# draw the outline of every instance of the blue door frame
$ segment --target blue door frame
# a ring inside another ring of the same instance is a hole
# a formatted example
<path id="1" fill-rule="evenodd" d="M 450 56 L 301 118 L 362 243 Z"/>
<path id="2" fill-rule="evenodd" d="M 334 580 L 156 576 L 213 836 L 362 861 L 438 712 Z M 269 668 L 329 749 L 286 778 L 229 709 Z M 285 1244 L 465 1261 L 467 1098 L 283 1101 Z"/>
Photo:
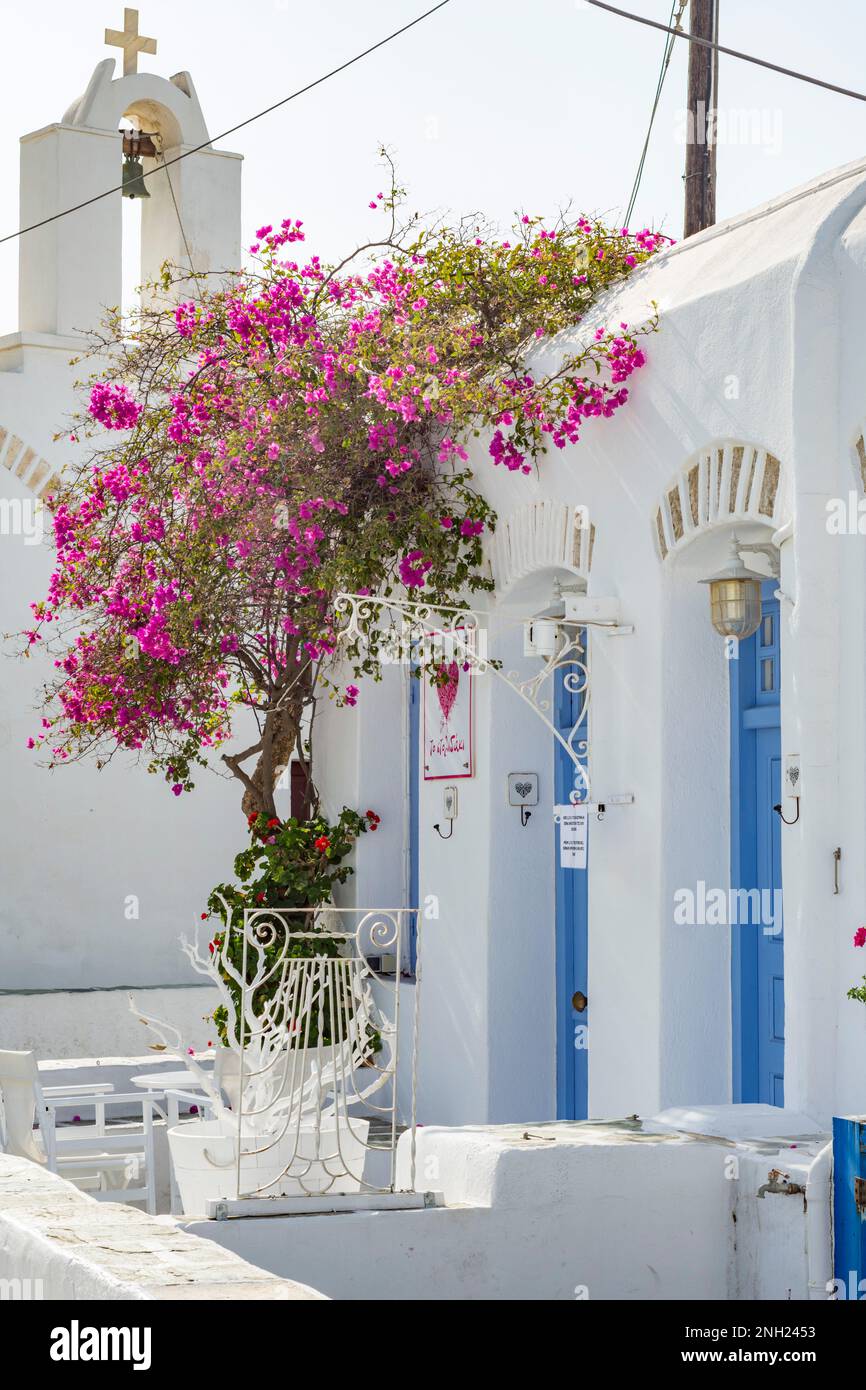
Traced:
<path id="1" fill-rule="evenodd" d="M 763 585 L 761 625 L 753 636 L 739 644 L 737 659 L 730 661 L 731 759 L 731 886 L 736 889 L 781 890 L 781 820 L 772 808 L 781 801 L 779 604 L 773 597 L 776 581 Z M 784 1105 L 784 953 L 782 925 L 769 934 L 764 927 L 771 924 L 759 920 L 732 924 L 733 1098 L 735 1102 L 761 1102 Z"/>
<path id="2" fill-rule="evenodd" d="M 587 1116 L 588 1079 L 588 1007 L 579 1013 L 574 1008 L 573 997 L 577 990 L 588 996 L 587 903 L 587 870 L 563 869 L 560 862 L 559 835 L 560 826 L 555 824 L 555 843 L 557 1050 L 556 1089 L 557 1119 L 582 1120 Z M 583 697 L 568 690 L 565 684 L 566 671 L 560 669 L 555 676 L 554 721 L 557 730 L 567 737 L 572 731 Z M 569 802 L 574 783 L 574 765 L 558 741 L 554 740 L 554 795 L 557 805 Z M 586 737 L 583 728 L 576 737 Z"/>
<path id="3" fill-rule="evenodd" d="M 416 909 L 420 908 L 419 897 L 419 816 L 420 790 L 420 716 L 422 692 L 421 681 L 410 669 L 408 680 L 408 700 L 409 708 L 408 731 L 408 784 L 409 846 L 408 907 Z M 414 976 L 416 965 L 416 916 L 412 914 L 409 920 L 409 961 L 411 972 Z"/>

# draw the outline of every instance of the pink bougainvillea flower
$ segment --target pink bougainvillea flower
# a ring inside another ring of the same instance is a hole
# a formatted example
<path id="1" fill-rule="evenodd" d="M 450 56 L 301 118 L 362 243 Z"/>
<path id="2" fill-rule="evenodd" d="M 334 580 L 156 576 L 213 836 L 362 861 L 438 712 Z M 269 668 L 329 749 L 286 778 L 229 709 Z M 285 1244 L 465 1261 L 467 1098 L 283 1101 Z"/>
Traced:
<path id="1" fill-rule="evenodd" d="M 856 947 L 861 947 L 866 946 L 866 926 L 860 926 L 854 934 L 853 943 Z"/>
<path id="2" fill-rule="evenodd" d="M 92 386 L 88 410 L 91 416 L 108 429 L 130 429 L 137 423 L 144 408 L 135 402 L 127 386 L 103 383 L 98 383 Z"/>
<path id="3" fill-rule="evenodd" d="M 421 587 L 425 584 L 427 573 L 432 567 L 433 561 L 425 558 L 422 550 L 414 550 L 401 558 L 398 566 L 399 578 L 406 588 Z"/>

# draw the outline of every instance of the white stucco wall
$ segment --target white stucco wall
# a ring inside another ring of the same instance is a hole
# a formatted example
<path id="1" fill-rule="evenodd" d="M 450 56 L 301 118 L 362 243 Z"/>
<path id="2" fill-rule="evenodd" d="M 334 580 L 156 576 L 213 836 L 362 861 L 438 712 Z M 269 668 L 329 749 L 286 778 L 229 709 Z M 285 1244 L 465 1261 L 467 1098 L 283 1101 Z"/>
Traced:
<path id="1" fill-rule="evenodd" d="M 98 772 L 92 762 L 49 769 L 25 743 L 40 730 L 38 705 L 42 683 L 54 676 L 51 659 L 38 649 L 27 661 L 18 655 L 23 644 L 13 638 L 5 643 L 0 669 L 0 769 L 8 804 L 0 857 L 4 889 L 0 913 L 0 989 L 35 989 L 171 983 L 196 978 L 178 952 L 178 936 L 193 932 L 212 886 L 230 874 L 233 856 L 245 843 L 238 785 L 202 772 L 193 795 L 175 798 L 161 778 L 152 777 L 130 756 L 122 756 Z M 22 535 L 0 534 L 0 630 L 9 635 L 30 626 L 29 602 L 44 596 L 52 563 L 50 544 L 28 545 Z M 0 418 L 40 449 L 44 426 L 27 430 L 28 400 L 15 375 L 0 373 Z M 6 497 L 32 498 L 23 483 L 0 467 L 0 482 Z M 27 373 L 38 393 L 39 364 L 31 361 Z M 66 403 L 62 393 L 46 390 L 61 414 Z"/>
<path id="2" fill-rule="evenodd" d="M 821 1139 L 779 1148 L 779 1143 L 698 1138 L 685 1134 L 642 1133 L 634 1127 L 557 1125 L 420 1129 L 417 1154 L 419 1185 L 437 1192 L 445 1204 L 429 1208 L 189 1222 L 187 1228 L 282 1276 L 291 1273 L 337 1299 L 398 1300 L 729 1300 L 826 1298 L 830 1274 L 830 1188 L 809 1188 L 815 1211 L 810 1225 L 803 1191 L 760 1193 L 774 1167 L 785 1171 L 794 1187 L 805 1187 L 814 1171 Z M 408 1182 L 408 1135 L 401 1141 L 400 1186 Z"/>
<path id="3" fill-rule="evenodd" d="M 77 991 L 0 991 L 0 1050 L 34 1051 L 38 1059 L 53 1060 L 145 1055 L 159 1040 L 130 1008 L 130 993 L 124 988 L 90 988 Z M 215 1038 L 213 1023 L 208 1019 L 219 1002 L 218 990 L 209 984 L 197 984 L 170 988 L 144 987 L 133 991 L 138 1009 L 152 1017 L 169 1021 L 179 1029 L 185 1045 L 200 1052 Z M 153 1063 L 157 1063 L 163 1054 L 150 1052 Z"/>

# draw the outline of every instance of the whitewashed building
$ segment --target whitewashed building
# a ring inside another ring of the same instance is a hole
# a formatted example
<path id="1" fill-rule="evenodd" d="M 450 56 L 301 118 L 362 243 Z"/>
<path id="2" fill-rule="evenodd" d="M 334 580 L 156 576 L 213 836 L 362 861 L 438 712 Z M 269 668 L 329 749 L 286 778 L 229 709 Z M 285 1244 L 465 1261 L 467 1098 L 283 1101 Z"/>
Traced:
<path id="1" fill-rule="evenodd" d="M 471 448 L 477 485 L 499 514 L 486 554 L 496 589 L 477 617 L 494 669 L 460 669 L 439 711 L 402 663 L 362 687 L 356 709 L 325 708 L 319 721 L 314 770 L 327 810 L 375 808 L 382 829 L 360 843 L 344 906 L 420 908 L 418 934 L 398 986 L 407 1043 L 419 1025 L 416 1177 L 438 1193 L 439 1206 L 307 1219 L 287 1233 L 284 1219 L 193 1222 L 193 1230 L 276 1274 L 347 1297 L 362 1276 L 369 1295 L 426 1296 L 430 1261 L 439 1269 L 442 1297 L 714 1297 L 823 1297 L 831 1270 L 827 1127 L 833 1114 L 866 1110 L 866 1009 L 844 997 L 863 972 L 852 939 L 864 902 L 866 632 L 866 443 L 866 162 L 842 170 L 667 250 L 598 307 L 597 323 L 641 322 L 658 302 L 661 321 L 624 409 L 525 477 L 495 469 L 482 439 Z M 125 1077 L 144 1046 L 126 1006 L 126 985 L 202 1042 L 204 1005 L 176 943 L 239 848 L 236 786 L 216 781 L 179 800 L 132 767 L 41 769 L 26 747 L 46 666 L 36 657 L 0 668 L 0 777 L 7 792 L 0 913 L 0 1049 L 33 1048 L 44 1059 L 95 1059 Z M 21 630 L 51 571 L 36 503 L 75 453 L 63 423 L 72 407 L 80 337 L 121 295 L 121 198 L 112 195 L 21 237 L 19 327 L 0 340 L 1 629 Z M 141 222 L 142 279 L 167 259 L 217 273 L 240 264 L 240 157 L 211 148 L 190 75 L 115 74 L 107 59 L 60 121 L 22 139 L 22 226 L 119 184 L 123 118 L 160 137 Z M 735 535 L 746 564 L 766 577 L 758 628 L 738 646 L 713 629 L 705 580 L 727 564 Z M 56 1183 L 28 1203 L 26 1162 L 0 1163 L 0 1183 L 25 1214 L 0 1221 L 0 1273 L 22 1240 L 36 1277 Z M 576 691 L 560 675 L 534 691 L 547 652 L 570 638 L 582 642 Z M 543 1122 L 659 1116 L 636 1140 L 634 1120 L 577 1130 Z M 810 1141 L 767 1186 L 772 1156 L 805 1134 Z M 782 1193 L 770 1240 L 759 1199 Z M 727 1182 L 731 1148 L 743 1163 L 741 1183 Z M 563 342 L 541 346 L 537 362 L 555 363 Z M 714 1145 L 678 1138 L 681 1130 L 715 1134 Z M 161 170 L 161 157 L 196 149 L 180 164 Z M 576 775 L 585 806 L 571 805 Z"/>
<path id="2" fill-rule="evenodd" d="M 845 995 L 863 972 L 851 939 L 863 916 L 864 756 L 864 490 L 866 398 L 861 369 L 866 291 L 866 165 L 857 163 L 665 251 L 598 308 L 598 323 L 640 322 L 657 300 L 662 316 L 626 407 L 611 421 L 591 422 L 578 445 L 550 452 L 531 479 L 494 468 L 482 440 L 470 452 L 477 485 L 499 513 L 488 554 L 496 592 L 481 622 L 502 672 L 474 675 L 473 775 L 458 781 L 458 809 L 448 839 L 441 780 L 426 780 L 408 746 L 412 681 L 395 667 L 380 687 L 363 688 L 357 710 L 334 712 L 328 739 L 320 738 L 320 773 L 332 801 L 375 805 L 393 834 L 365 853 L 359 899 L 397 901 L 417 872 L 418 903 L 436 898 L 439 916 L 423 925 L 422 1113 L 446 1123 L 653 1113 L 667 1106 L 759 1101 L 803 1111 L 820 1120 L 866 1106 L 866 1010 Z M 561 870 L 553 807 L 564 799 L 561 751 L 546 721 L 509 687 L 541 670 L 539 657 L 524 657 L 523 621 L 551 606 L 558 586 L 603 602 L 574 611 L 603 614 L 616 626 L 588 626 L 590 800 L 605 803 L 605 816 L 589 815 L 587 868 Z M 770 553 L 742 553 L 748 566 L 767 575 L 761 627 L 739 647 L 713 630 L 705 579 L 726 566 L 733 535 Z M 536 773 L 539 797 L 528 822 L 508 799 L 509 773 Z M 717 906 L 730 889 L 764 889 L 763 909 L 744 915 Z M 555 364 L 561 343 L 542 347 L 538 364 Z M 582 1014 L 572 1006 L 576 991 L 589 1000 Z"/>

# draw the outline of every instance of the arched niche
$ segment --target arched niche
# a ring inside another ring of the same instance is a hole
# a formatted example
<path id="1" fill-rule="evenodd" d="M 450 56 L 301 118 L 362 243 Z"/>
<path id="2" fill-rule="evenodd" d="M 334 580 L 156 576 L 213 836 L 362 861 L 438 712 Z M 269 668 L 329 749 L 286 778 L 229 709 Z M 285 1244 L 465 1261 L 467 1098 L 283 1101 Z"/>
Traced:
<path id="1" fill-rule="evenodd" d="M 697 452 L 671 481 L 659 500 L 653 519 L 653 533 L 659 558 L 665 560 L 691 543 L 699 536 L 722 527 L 759 524 L 775 531 L 791 521 L 790 479 L 780 460 L 767 449 L 757 444 L 736 440 L 727 440 Z"/>

